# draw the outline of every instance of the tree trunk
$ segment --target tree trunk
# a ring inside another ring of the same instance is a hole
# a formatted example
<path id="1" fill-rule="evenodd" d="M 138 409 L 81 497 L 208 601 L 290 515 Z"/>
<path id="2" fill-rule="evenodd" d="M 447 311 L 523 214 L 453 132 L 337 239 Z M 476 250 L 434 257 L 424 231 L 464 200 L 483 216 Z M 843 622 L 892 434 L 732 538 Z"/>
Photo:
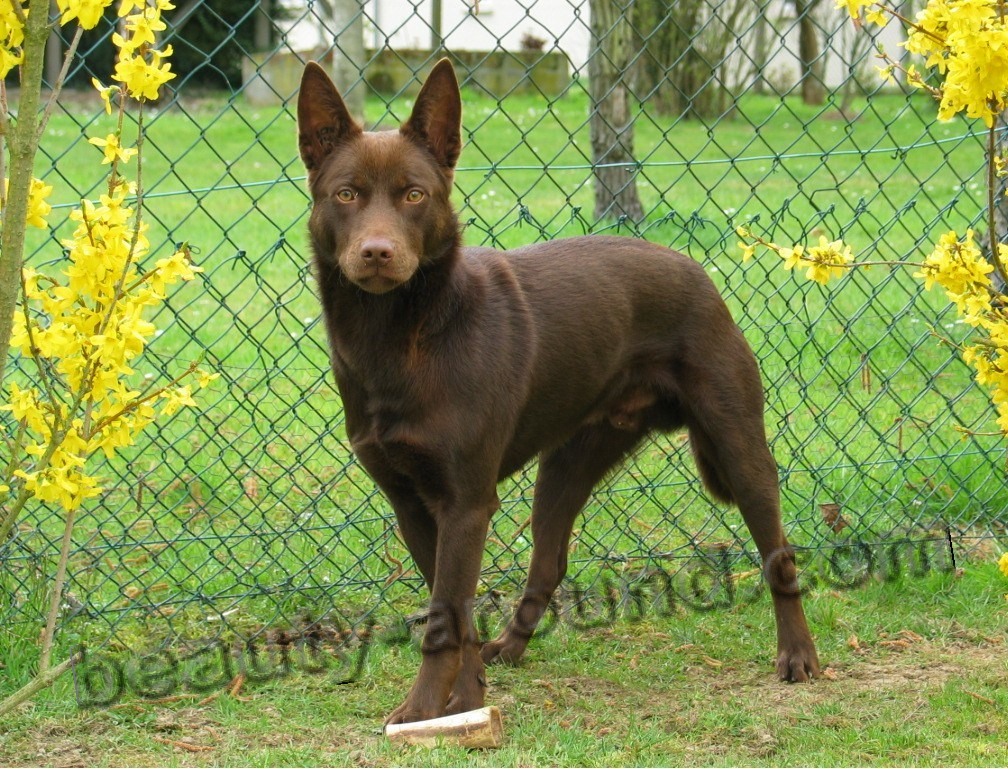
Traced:
<path id="1" fill-rule="evenodd" d="M 632 29 L 628 16 L 631 0 L 595 0 L 591 0 L 590 6 L 592 38 L 589 62 L 590 128 L 595 179 L 595 220 L 625 217 L 635 222 L 643 219 L 643 210 L 636 187 L 637 162 L 634 158 L 632 100 L 628 81 L 634 54 Z"/>
<path id="2" fill-rule="evenodd" d="M 363 19 L 362 4 L 357 0 L 331 0 L 333 45 L 331 75 L 338 87 L 350 114 L 359 121 L 364 121 L 364 100 L 366 89 L 362 73 L 365 62 Z"/>
<path id="3" fill-rule="evenodd" d="M 801 88 L 803 103 L 811 105 L 822 105 L 825 100 L 824 74 L 818 32 L 813 13 L 818 0 L 794 0 L 799 27 L 799 59 L 801 75 Z"/>
<path id="4" fill-rule="evenodd" d="M 270 8 L 270 4 L 269 0 L 258 0 L 258 9 L 254 17 L 254 43 L 255 51 L 259 53 L 270 52 L 273 48 L 273 40 L 272 21 L 269 14 Z"/>
<path id="5" fill-rule="evenodd" d="M 994 242 L 1001 244 L 1008 243 L 1008 177 L 1000 176 L 995 178 L 994 205 L 988 221 L 994 225 Z M 998 131 L 995 148 L 995 156 L 1003 158 L 1008 156 L 1008 110 L 1004 110 L 998 117 L 996 127 Z M 979 235 L 976 242 L 989 261 L 995 263 L 991 251 L 992 239 L 989 225 Z M 1007 287 L 1001 275 L 996 271 L 989 276 L 996 290 L 1004 293 Z M 987 162 L 991 162 L 988 155 Z"/>
<path id="6" fill-rule="evenodd" d="M 751 28 L 754 19 L 769 0 L 762 0 L 753 8 L 752 0 L 721 0 L 713 10 L 711 0 L 649 0 L 628 6 L 634 33 L 631 54 L 637 60 L 632 64 L 633 84 L 637 97 L 649 112 L 686 118 L 709 119 L 723 115 L 731 101 L 731 95 L 721 72 L 725 66 L 726 51 L 737 39 L 739 31 Z"/>
<path id="7" fill-rule="evenodd" d="M 655 113 L 665 115 L 679 114 L 682 102 L 682 97 L 674 76 L 674 67 L 687 50 L 688 42 L 675 16 L 675 0 L 653 0 L 645 3 L 639 2 L 632 8 L 636 47 L 641 53 L 634 67 L 634 82 L 637 98 Z M 696 0 L 689 0 L 688 4 L 693 4 Z"/>
<path id="8" fill-rule="evenodd" d="M 63 62 L 63 46 L 60 26 L 54 25 L 49 34 L 46 45 L 45 54 L 45 66 L 44 79 L 51 89 L 59 77 Z M 56 0 L 51 0 L 50 9 L 53 17 L 59 17 L 59 11 Z"/>
<path id="9" fill-rule="evenodd" d="M 755 71 L 750 93 L 764 95 L 768 91 L 766 75 L 767 64 L 770 58 L 770 53 L 772 25 L 768 13 L 769 0 L 759 0 L 757 18 L 754 24 L 754 38 L 752 55 Z"/>
<path id="10" fill-rule="evenodd" d="M 20 292 L 20 283 L 29 195 L 34 160 L 38 147 L 38 129 L 40 117 L 40 95 L 45 56 L 44 51 L 49 32 L 48 25 L 49 0 L 31 0 L 24 32 L 24 61 L 21 67 L 21 86 L 17 112 L 18 118 L 13 124 L 12 131 L 0 145 L 0 151 L 9 150 L 10 161 L 7 171 L 9 183 L 2 213 L 2 226 L 0 234 L 0 392 L 5 392 L 2 387 L 5 375 L 14 314 Z M 11 130 L 9 117 L 5 123 L 5 130 Z"/>

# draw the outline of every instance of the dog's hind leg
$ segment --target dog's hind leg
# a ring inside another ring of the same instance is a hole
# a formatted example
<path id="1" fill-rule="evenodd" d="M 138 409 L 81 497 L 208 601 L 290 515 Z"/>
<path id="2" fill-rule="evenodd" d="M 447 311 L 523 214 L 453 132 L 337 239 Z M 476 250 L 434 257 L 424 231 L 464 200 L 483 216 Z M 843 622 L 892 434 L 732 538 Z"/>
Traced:
<path id="1" fill-rule="evenodd" d="M 783 681 L 806 681 L 820 673 L 817 654 L 802 608 L 793 553 L 784 534 L 781 518 L 777 469 L 765 437 L 762 390 L 755 364 L 747 350 L 727 360 L 722 359 L 714 372 L 699 366 L 683 377 L 690 414 L 687 420 L 692 448 L 705 485 L 717 498 L 737 504 L 763 560 L 765 577 L 773 597 L 777 629 L 778 649 L 775 669 Z"/>
<path id="2" fill-rule="evenodd" d="M 533 551 L 525 590 L 511 620 L 498 638 L 483 645 L 481 654 L 485 662 L 515 663 L 521 657 L 553 594 L 566 573 L 568 546 L 574 521 L 597 482 L 638 444 L 648 428 L 638 422 L 647 420 L 635 420 L 632 429 L 619 429 L 605 421 L 583 428 L 564 444 L 541 457 L 534 492 L 531 521 Z"/>

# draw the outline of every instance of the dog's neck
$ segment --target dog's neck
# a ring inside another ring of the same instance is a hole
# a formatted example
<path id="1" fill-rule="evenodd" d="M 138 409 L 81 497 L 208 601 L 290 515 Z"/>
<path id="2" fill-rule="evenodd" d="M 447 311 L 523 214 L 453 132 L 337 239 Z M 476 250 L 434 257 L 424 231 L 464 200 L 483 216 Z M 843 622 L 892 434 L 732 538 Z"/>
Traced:
<path id="1" fill-rule="evenodd" d="M 428 257 L 408 282 L 384 294 L 374 294 L 366 291 L 348 279 L 335 263 L 316 260 L 321 299 L 330 338 L 335 341 L 338 354 L 352 369 L 367 365 L 381 350 L 425 343 L 448 329 L 464 310 L 483 295 L 461 252 L 461 234 L 456 226 L 452 237 L 444 241 L 439 253 Z"/>

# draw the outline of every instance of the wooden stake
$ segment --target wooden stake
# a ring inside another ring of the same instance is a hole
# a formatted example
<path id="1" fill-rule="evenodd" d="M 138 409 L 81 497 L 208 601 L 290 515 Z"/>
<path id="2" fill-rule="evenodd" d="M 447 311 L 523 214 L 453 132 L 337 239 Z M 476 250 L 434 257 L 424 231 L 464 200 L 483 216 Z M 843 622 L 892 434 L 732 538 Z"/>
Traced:
<path id="1" fill-rule="evenodd" d="M 390 724 L 385 727 L 385 735 L 391 743 L 417 745 L 427 747 L 436 747 L 439 743 L 447 745 L 455 745 L 468 748 L 496 748 L 501 745 L 503 734 L 502 720 L 499 710 L 496 706 L 490 706 L 477 710 L 423 721 L 399 724 Z"/>

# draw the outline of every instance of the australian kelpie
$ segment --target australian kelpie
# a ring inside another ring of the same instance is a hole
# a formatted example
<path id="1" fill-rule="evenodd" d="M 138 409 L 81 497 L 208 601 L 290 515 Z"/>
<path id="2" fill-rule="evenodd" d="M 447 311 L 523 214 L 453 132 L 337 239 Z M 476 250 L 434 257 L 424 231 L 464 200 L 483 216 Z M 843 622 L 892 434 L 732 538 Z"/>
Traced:
<path id="1" fill-rule="evenodd" d="M 335 378 L 342 398 L 347 432 L 354 453 L 392 504 L 400 532 L 432 594 L 419 673 L 403 703 L 387 718 L 389 723 L 408 722 L 479 708 L 485 700 L 484 662 L 519 660 L 565 571 L 572 525 L 596 484 L 651 433 L 686 427 L 702 480 L 715 498 L 738 505 L 764 561 L 777 621 L 777 674 L 787 681 L 804 681 L 818 673 L 818 659 L 800 602 L 792 553 L 782 532 L 776 467 L 765 438 L 762 387 L 755 358 L 710 279 L 696 262 L 674 251 L 637 239 L 586 235 L 507 251 L 464 246 L 450 198 L 462 138 L 459 84 L 447 59 L 435 65 L 418 96 L 410 117 L 397 131 L 366 132 L 353 119 L 323 68 L 310 62 L 304 70 L 298 102 L 299 145 L 313 201 L 309 229 Z M 539 464 L 530 521 L 534 544 L 527 585 L 510 622 L 498 639 L 480 646 L 471 616 L 489 520 L 499 505 L 496 484 L 535 458 Z"/>

